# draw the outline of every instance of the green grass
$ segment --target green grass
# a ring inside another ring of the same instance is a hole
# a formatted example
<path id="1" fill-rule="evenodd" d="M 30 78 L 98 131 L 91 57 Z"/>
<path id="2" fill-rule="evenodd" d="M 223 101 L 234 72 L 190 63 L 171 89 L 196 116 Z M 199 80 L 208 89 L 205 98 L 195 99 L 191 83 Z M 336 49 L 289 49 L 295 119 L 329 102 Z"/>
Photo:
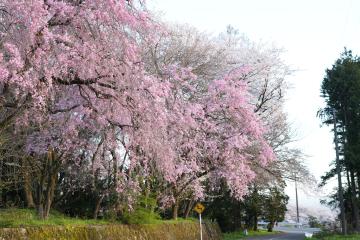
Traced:
<path id="1" fill-rule="evenodd" d="M 39 226 L 58 226 L 91 225 L 97 225 L 112 224 L 117 223 L 122 224 L 123 222 L 112 220 L 97 220 L 89 219 L 71 218 L 64 215 L 56 211 L 52 211 L 48 219 L 44 220 L 39 219 L 37 215 L 35 210 L 29 209 L 21 209 L 11 208 L 9 209 L 0 209 L 0 228 L 9 227 L 16 227 Z M 131 215 L 130 215 L 127 223 L 132 224 L 155 224 L 172 223 L 187 222 L 191 223 L 197 221 L 197 219 L 190 218 L 186 219 L 178 218 L 178 220 L 163 220 L 156 216 L 148 216 L 143 213 L 135 212 Z"/>
<path id="2" fill-rule="evenodd" d="M 110 223 L 107 221 L 101 220 L 83 219 L 73 218 L 67 217 L 60 213 L 53 211 L 47 220 L 40 220 L 36 214 L 35 210 L 27 209 L 0 209 L 0 227 L 6 227 L 33 226 L 60 225 L 64 226 L 71 225 L 97 225 Z"/>
<path id="3" fill-rule="evenodd" d="M 350 235 L 343 236 L 341 235 L 329 235 L 325 236 L 320 234 L 321 235 L 315 236 L 316 237 L 311 239 L 331 240 L 344 240 L 342 239 L 351 240 L 359 240 L 360 238 L 360 234 Z"/>
<path id="4" fill-rule="evenodd" d="M 176 220 L 172 219 L 168 220 L 162 220 L 158 223 L 176 223 L 180 222 L 189 223 L 198 222 L 199 220 L 195 218 L 179 218 Z"/>
<path id="5" fill-rule="evenodd" d="M 276 231 L 270 232 L 269 232 L 266 230 L 259 230 L 257 231 L 249 231 L 247 236 L 244 235 L 243 231 L 238 231 L 234 232 L 226 233 L 223 234 L 224 237 L 223 240 L 235 240 L 248 237 L 257 236 L 270 235 L 280 233 Z"/>

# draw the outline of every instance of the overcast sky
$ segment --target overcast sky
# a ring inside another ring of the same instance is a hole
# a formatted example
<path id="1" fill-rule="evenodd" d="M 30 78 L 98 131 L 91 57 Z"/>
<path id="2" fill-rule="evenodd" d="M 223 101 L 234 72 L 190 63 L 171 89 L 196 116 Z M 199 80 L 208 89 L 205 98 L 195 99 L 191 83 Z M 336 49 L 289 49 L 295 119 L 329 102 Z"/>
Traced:
<path id="1" fill-rule="evenodd" d="M 356 0 L 220 0 L 148 0 L 150 9 L 162 12 L 164 20 L 180 23 L 187 23 L 200 29 L 215 34 L 225 31 L 226 26 L 230 24 L 252 40 L 274 44 L 286 50 L 283 57 L 287 64 L 297 71 L 287 79 L 294 86 L 288 93 L 286 107 L 290 121 L 297 132 L 299 140 L 297 144 L 308 156 L 307 163 L 311 171 L 318 179 L 329 167 L 330 162 L 334 159 L 334 154 L 332 142 L 332 135 L 327 127 L 320 128 L 320 121 L 316 117 L 317 110 L 323 106 L 323 102 L 320 96 L 320 87 L 324 74 L 325 69 L 330 67 L 339 56 L 345 46 L 356 54 L 360 54 L 360 1 Z M 319 207 L 318 201 L 319 197 L 310 197 L 300 192 L 300 204 L 306 207 Z M 293 184 L 288 184 L 287 192 L 290 196 L 290 202 L 294 204 Z"/>

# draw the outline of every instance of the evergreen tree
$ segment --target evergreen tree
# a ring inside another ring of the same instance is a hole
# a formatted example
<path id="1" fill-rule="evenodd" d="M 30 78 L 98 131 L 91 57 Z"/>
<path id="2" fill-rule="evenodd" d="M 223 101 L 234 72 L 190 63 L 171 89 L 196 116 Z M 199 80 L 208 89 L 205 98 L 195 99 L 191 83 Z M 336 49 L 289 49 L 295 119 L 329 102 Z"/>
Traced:
<path id="1" fill-rule="evenodd" d="M 359 189 L 360 159 L 360 68 L 360 60 L 358 56 L 354 56 L 351 51 L 345 49 L 338 60 L 334 64 L 331 69 L 327 69 L 321 88 L 321 95 L 325 100 L 326 106 L 318 112 L 324 124 L 330 125 L 334 125 L 334 112 L 336 115 L 336 129 L 338 133 L 339 150 L 340 156 L 340 161 L 342 172 L 346 177 L 346 194 L 344 194 L 345 201 L 351 205 L 348 209 L 347 216 L 350 230 L 360 231 L 359 218 L 359 199 L 357 195 Z M 323 185 L 329 179 L 335 175 L 335 170 L 331 169 L 323 178 Z"/>

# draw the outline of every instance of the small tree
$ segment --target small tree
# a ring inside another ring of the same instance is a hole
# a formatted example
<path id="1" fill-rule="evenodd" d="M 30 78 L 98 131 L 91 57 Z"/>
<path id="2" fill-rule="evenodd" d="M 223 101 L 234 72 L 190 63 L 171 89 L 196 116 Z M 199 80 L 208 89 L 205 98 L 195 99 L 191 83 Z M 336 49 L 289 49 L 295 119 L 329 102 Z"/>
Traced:
<path id="1" fill-rule="evenodd" d="M 270 189 L 268 195 L 265 200 L 264 209 L 264 216 L 265 220 L 269 222 L 268 226 L 267 227 L 269 232 L 272 232 L 274 226 L 276 222 L 283 221 L 285 216 L 285 213 L 287 209 L 286 206 L 288 202 L 289 197 L 284 193 L 284 189 L 276 188 L 278 187 L 274 187 Z"/>
<path id="2" fill-rule="evenodd" d="M 312 228 L 318 228 L 322 226 L 320 222 L 317 217 L 310 215 L 309 214 L 307 218 L 309 226 Z"/>

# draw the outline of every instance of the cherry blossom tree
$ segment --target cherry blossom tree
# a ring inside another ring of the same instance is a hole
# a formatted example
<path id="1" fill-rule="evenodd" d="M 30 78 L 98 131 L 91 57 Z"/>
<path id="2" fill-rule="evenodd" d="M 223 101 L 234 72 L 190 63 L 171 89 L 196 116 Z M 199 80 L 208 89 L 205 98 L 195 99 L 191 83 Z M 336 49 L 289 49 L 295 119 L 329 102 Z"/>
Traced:
<path id="1" fill-rule="evenodd" d="M 172 125 L 176 127 L 185 126 L 190 127 L 191 134 L 186 135 L 185 139 L 181 139 L 182 133 L 188 132 L 183 129 L 174 136 L 178 143 L 174 142 L 180 158 L 176 160 L 182 164 L 172 164 L 179 167 L 173 173 L 178 175 L 162 193 L 166 201 L 173 206 L 173 217 L 177 218 L 179 202 L 189 196 L 196 199 L 204 198 L 205 183 L 209 183 L 213 187 L 218 186 L 221 180 L 226 180 L 235 197 L 240 198 L 246 193 L 247 185 L 254 179 L 255 174 L 251 166 L 255 162 L 261 162 L 264 166 L 273 159 L 272 152 L 266 142 L 262 137 L 265 131 L 255 113 L 255 107 L 251 102 L 252 97 L 248 92 L 247 84 L 245 78 L 251 69 L 250 66 L 237 66 L 233 68 L 227 67 L 226 46 L 222 47 L 209 40 L 207 36 L 190 29 L 179 27 L 181 29 L 169 30 L 174 32 L 160 34 L 154 45 L 145 47 L 144 52 L 147 64 L 147 69 L 160 77 L 168 76 L 169 71 L 168 66 L 172 64 L 174 66 L 170 76 L 178 84 L 172 90 L 175 95 L 169 102 L 174 103 L 181 100 L 190 103 L 190 107 L 183 103 L 171 107 L 170 114 L 177 110 L 182 113 L 176 115 L 176 123 Z M 191 71 L 195 76 L 182 76 L 186 71 Z M 186 116 L 185 125 L 179 120 L 181 115 Z M 185 115 L 191 108 L 195 112 Z M 185 148 L 177 144 L 185 144 Z M 179 85 L 180 80 L 186 81 Z M 178 110 L 185 106 L 185 110 Z"/>
<path id="2" fill-rule="evenodd" d="M 131 208 L 144 183 L 154 176 L 163 183 L 163 191 L 158 200 L 173 207 L 176 218 L 180 199 L 189 192 L 198 199 L 203 198 L 205 183 L 214 188 L 219 187 L 221 181 L 226 182 L 234 197 L 239 199 L 246 193 L 247 185 L 255 178 L 254 163 L 264 166 L 273 160 L 273 153 L 264 136 L 266 131 L 256 113 L 250 89 L 246 81 L 247 77 L 254 69 L 251 63 L 220 68 L 210 74 L 173 62 L 156 66 L 157 71 L 153 71 L 143 58 L 144 44 L 152 44 L 155 39 L 152 33 L 158 30 L 164 31 L 149 18 L 143 2 L 119 0 L 70 0 L 66 1 L 48 0 L 20 1 L 1 0 L 0 82 L 3 95 L 11 90 L 17 102 L 27 103 L 20 115 L 13 118 L 15 128 L 26 127 L 23 150 L 27 155 L 27 161 L 36 174 L 33 180 L 36 190 L 35 203 L 40 217 L 47 218 L 58 186 L 90 187 L 97 196 L 94 209 L 94 218 L 104 197 L 113 192 Z M 193 61 L 201 66 L 200 58 Z"/>
<path id="3" fill-rule="evenodd" d="M 192 100 L 207 92 L 210 84 L 236 69 L 247 67 L 247 71 L 244 71 L 239 79 L 247 84 L 248 101 L 259 119 L 265 127 L 266 131 L 264 136 L 266 140 L 275 151 L 276 160 L 265 166 L 260 165 L 257 161 L 251 161 L 251 168 L 257 174 L 256 183 L 266 186 L 274 184 L 282 184 L 285 179 L 291 178 L 290 169 L 297 169 L 298 174 L 306 176 L 302 179 L 313 179 L 303 163 L 304 155 L 290 144 L 294 141 L 293 131 L 290 126 L 283 108 L 285 95 L 288 88 L 286 77 L 292 72 L 282 59 L 282 50 L 264 43 L 256 43 L 239 34 L 232 27 L 228 27 L 227 32 L 215 37 L 199 31 L 195 28 L 185 25 L 166 25 L 165 30 L 157 34 L 152 44 L 143 45 L 143 53 L 145 57 L 146 67 L 149 72 L 163 77 L 166 73 L 166 66 L 173 65 L 188 69 L 197 76 L 197 80 L 190 83 L 194 88 Z M 183 192 L 183 198 L 188 199 L 189 204 L 193 204 L 193 190 Z"/>
<path id="4" fill-rule="evenodd" d="M 46 159 L 44 169 L 49 176 L 41 176 L 40 185 L 53 186 L 50 182 L 43 184 L 49 179 L 54 179 L 65 160 L 80 154 L 80 148 L 91 147 L 86 140 L 96 139 L 105 145 L 114 146 L 116 137 L 106 137 L 106 142 L 102 138 L 108 128 L 122 131 L 121 135 L 126 135 L 142 126 L 139 118 L 131 118 L 151 108 L 148 98 L 157 98 L 161 88 L 157 89 L 152 77 L 144 75 L 140 58 L 137 53 L 138 32 L 147 30 L 150 26 L 146 12 L 141 3 L 132 1 L 38 1 L 2 1 L 1 22 L 1 84 L 5 90 L 16 92 L 16 99 L 28 99 L 30 105 L 17 121 L 18 126 L 22 124 L 36 126 L 33 132 L 29 135 L 26 148 L 28 153 Z M 42 217 L 46 217 L 52 201 L 46 197 L 46 210 Z M 49 197 L 53 191 L 53 187 L 42 192 Z M 85 130 L 90 131 L 92 137 L 83 137 Z M 43 204 L 39 194 L 38 208 Z M 100 156 L 93 156 L 94 161 Z M 54 171 L 48 171 L 50 166 Z M 135 141 L 135 136 L 130 142 Z"/>

